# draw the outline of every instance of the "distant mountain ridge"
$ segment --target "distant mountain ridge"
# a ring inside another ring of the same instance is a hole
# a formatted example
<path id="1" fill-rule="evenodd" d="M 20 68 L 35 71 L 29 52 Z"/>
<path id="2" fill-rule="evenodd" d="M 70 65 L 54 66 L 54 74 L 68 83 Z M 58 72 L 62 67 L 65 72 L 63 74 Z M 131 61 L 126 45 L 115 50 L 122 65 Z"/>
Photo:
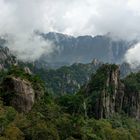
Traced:
<path id="1" fill-rule="evenodd" d="M 42 33 L 41 35 L 42 35 L 44 39 L 53 41 L 56 46 L 59 46 L 59 49 L 54 51 L 54 53 L 48 57 L 45 55 L 41 58 L 44 60 L 54 63 L 66 63 L 71 64 L 76 62 L 79 63 L 88 63 L 92 61 L 94 57 L 95 58 L 98 59 L 101 61 L 111 63 L 120 63 L 123 61 L 126 51 L 132 46 L 133 42 L 130 42 L 122 40 L 115 40 L 111 39 L 108 35 L 102 35 L 104 36 L 99 35 L 94 37 L 90 36 L 82 36 L 76 37 L 70 36 L 63 34 L 51 32 L 46 34 Z"/>
<path id="2" fill-rule="evenodd" d="M 53 42 L 57 49 L 53 49 L 55 50 L 50 54 L 43 54 L 40 59 L 35 62 L 38 66 L 49 67 L 54 68 L 58 68 L 65 65 L 70 65 L 74 63 L 89 63 L 95 58 L 103 62 L 104 63 L 115 63 L 119 64 L 123 62 L 124 60 L 124 55 L 126 54 L 127 50 L 133 46 L 134 42 L 130 42 L 122 40 L 114 40 L 109 37 L 109 35 L 100 35 L 93 37 L 88 35 L 84 36 L 75 37 L 64 34 L 52 32 L 48 32 L 50 33 L 37 33 L 37 34 L 42 36 L 45 40 L 48 40 Z M 0 38 L 0 47 L 4 46 L 6 41 L 1 37 Z"/>

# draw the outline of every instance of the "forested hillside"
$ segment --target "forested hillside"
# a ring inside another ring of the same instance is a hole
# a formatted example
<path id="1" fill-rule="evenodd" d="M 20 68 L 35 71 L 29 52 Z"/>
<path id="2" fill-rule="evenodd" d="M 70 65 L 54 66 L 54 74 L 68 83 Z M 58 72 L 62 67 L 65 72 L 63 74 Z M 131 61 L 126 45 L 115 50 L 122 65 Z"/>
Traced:
<path id="1" fill-rule="evenodd" d="M 24 70 L 16 66 L 12 67 L 6 72 L 2 73 L 0 90 L 1 92 L 0 97 L 0 139 L 5 140 L 32 140 L 77 140 L 125 140 L 139 140 L 140 138 L 139 131 L 140 133 L 140 125 L 138 112 L 135 114 L 136 111 L 139 111 L 139 81 L 138 79 L 139 73 L 130 75 L 123 80 L 119 80 L 119 71 L 118 66 L 114 65 L 103 65 L 91 78 L 91 79 L 78 93 L 69 95 L 69 94 L 57 96 L 50 94 L 44 86 L 43 81 L 36 76 L 35 75 L 31 75 Z M 120 88 L 128 92 L 123 96 L 130 102 L 126 102 L 118 107 L 119 108 L 114 107 L 114 98 L 118 93 L 118 87 L 122 87 Z M 129 106 L 129 110 L 127 110 L 127 106 Z M 107 95 L 103 96 L 103 93 Z M 134 103 L 137 103 L 135 107 Z M 14 102 L 18 100 L 19 102 Z"/>
<path id="2" fill-rule="evenodd" d="M 97 59 L 92 59 L 94 60 L 90 63 L 84 64 L 80 63 L 76 63 L 69 66 L 64 66 L 57 69 L 51 69 L 49 68 L 47 69 L 43 67 L 39 67 L 39 69 L 36 65 L 30 64 L 26 64 L 25 66 L 25 63 L 21 64 L 22 67 L 24 67 L 27 65 L 31 70 L 34 73 L 40 76 L 44 81 L 47 88 L 51 92 L 55 94 L 66 94 L 64 93 L 72 94 L 78 92 L 78 91 L 90 78 L 92 74 L 96 72 L 98 68 L 102 66 L 103 62 L 102 62 Z M 134 71 L 138 71 L 138 69 L 132 69 L 128 63 L 121 63 L 123 64 L 119 65 L 120 69 L 120 74 L 121 78 L 123 78 L 127 76 L 129 74 Z"/>
<path id="3" fill-rule="evenodd" d="M 140 0 L 0 0 L 0 140 L 140 140 L 140 47 Z"/>

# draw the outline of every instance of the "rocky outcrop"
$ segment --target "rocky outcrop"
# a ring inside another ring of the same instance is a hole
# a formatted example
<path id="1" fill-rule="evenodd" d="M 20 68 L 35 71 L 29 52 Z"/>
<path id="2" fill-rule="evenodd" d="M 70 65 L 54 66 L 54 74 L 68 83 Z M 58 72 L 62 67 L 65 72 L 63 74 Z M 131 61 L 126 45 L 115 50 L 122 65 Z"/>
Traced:
<path id="1" fill-rule="evenodd" d="M 18 61 L 15 56 L 13 56 L 9 49 L 6 47 L 4 47 L 0 46 L 0 71 L 5 73 L 4 75 L 2 72 L 0 79 L 0 96 L 2 96 L 6 105 L 10 105 L 14 107 L 18 112 L 22 112 L 27 113 L 31 110 L 36 100 L 40 99 L 40 97 L 44 94 L 44 90 L 42 87 L 40 82 L 38 83 L 37 79 L 33 76 L 31 71 L 25 64 Z M 20 64 L 21 68 L 19 66 Z M 24 68 L 23 69 L 23 70 L 20 69 Z"/>
<path id="2" fill-rule="evenodd" d="M 96 71 L 98 72 L 94 75 L 93 75 L 90 81 L 86 86 L 83 93 L 85 94 L 88 99 L 92 98 L 90 104 L 92 104 L 91 108 L 89 112 L 89 116 L 91 114 L 95 116 L 93 117 L 100 118 L 106 118 L 108 117 L 115 112 L 115 107 L 116 103 L 115 102 L 119 87 L 120 83 L 119 74 L 119 67 L 115 65 L 104 65 Z"/>
<path id="3" fill-rule="evenodd" d="M 24 69 L 25 73 L 29 74 L 33 74 L 32 73 L 29 67 L 24 67 Z"/>
<path id="4" fill-rule="evenodd" d="M 93 116 L 98 119 L 103 118 L 107 118 L 114 114 L 114 113 L 118 113 L 123 112 L 130 116 L 135 118 L 140 119 L 140 92 L 139 90 L 131 91 L 127 89 L 129 89 L 126 85 L 124 81 L 123 83 L 120 79 L 120 71 L 118 66 L 112 65 L 103 65 L 91 79 L 89 83 L 82 89 L 82 92 L 86 98 L 87 99 L 89 99 L 88 106 L 90 106 L 89 110 L 88 111 L 89 116 Z"/>
<path id="5" fill-rule="evenodd" d="M 6 104 L 9 105 L 13 106 L 17 111 L 26 113 L 30 111 L 35 101 L 35 92 L 30 82 L 26 80 L 23 80 L 19 78 L 11 77 L 7 77 L 4 81 L 3 83 L 4 87 L 3 86 L 5 94 L 6 95 L 8 96 L 5 96 Z M 7 97 L 9 98 L 6 98 Z"/>

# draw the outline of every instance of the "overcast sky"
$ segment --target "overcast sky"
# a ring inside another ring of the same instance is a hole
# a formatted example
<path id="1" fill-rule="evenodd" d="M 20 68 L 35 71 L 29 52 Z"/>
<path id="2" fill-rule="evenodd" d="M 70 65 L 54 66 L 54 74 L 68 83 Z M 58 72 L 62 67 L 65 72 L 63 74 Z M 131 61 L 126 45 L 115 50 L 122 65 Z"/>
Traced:
<path id="1" fill-rule="evenodd" d="M 18 45 L 22 47 L 21 42 L 26 44 L 27 38 L 31 35 L 34 30 L 38 30 L 44 32 L 54 31 L 72 35 L 76 36 L 81 35 L 91 35 L 96 36 L 94 35 L 101 34 L 112 33 L 113 36 L 118 37 L 122 39 L 134 39 L 140 37 L 140 0 L 0 0 L 0 35 L 6 34 L 10 34 L 16 36 L 16 40 L 19 40 L 17 44 L 15 42 L 14 46 Z M 50 47 L 47 47 L 49 51 L 51 51 Z M 27 49 L 30 47 L 28 45 Z"/>
<path id="2" fill-rule="evenodd" d="M 138 0 L 0 0 L 0 32 L 14 32 L 23 30 L 29 32 L 33 30 L 41 30 L 44 32 L 54 31 L 59 32 L 75 35 L 79 35 L 90 34 L 92 35 L 103 34 L 110 32 L 116 35 L 123 37 L 133 37 L 140 36 L 140 1 Z"/>

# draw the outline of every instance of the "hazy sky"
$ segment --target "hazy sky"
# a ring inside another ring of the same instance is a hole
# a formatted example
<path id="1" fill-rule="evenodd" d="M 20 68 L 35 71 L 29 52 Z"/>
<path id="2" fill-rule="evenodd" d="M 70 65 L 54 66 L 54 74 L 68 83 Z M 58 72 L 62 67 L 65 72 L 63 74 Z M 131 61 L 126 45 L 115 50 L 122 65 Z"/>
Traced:
<path id="1" fill-rule="evenodd" d="M 23 43 L 28 44 L 27 51 L 31 46 L 31 49 L 27 52 L 29 53 L 32 48 L 36 44 L 27 43 L 30 39 L 34 30 L 38 30 L 44 32 L 54 31 L 73 35 L 75 36 L 88 34 L 93 35 L 101 34 L 112 33 L 113 36 L 118 37 L 122 39 L 134 39 L 140 37 L 140 0 L 0 0 L 0 35 L 7 34 L 14 36 L 15 40 L 19 40 L 15 44 L 11 45 L 13 49 L 17 49 L 18 44 L 18 51 L 23 50 Z M 39 38 L 34 37 L 34 40 L 40 41 L 42 47 L 50 53 L 53 50 L 47 42 L 46 46 Z M 42 53 L 44 49 L 38 51 Z M 36 56 L 39 57 L 40 55 Z"/>
<path id="2" fill-rule="evenodd" d="M 33 30 L 42 30 L 43 32 L 54 31 L 75 35 L 92 34 L 90 35 L 103 34 L 110 32 L 116 35 L 123 37 L 133 37 L 140 36 L 140 1 L 138 0 L 0 0 L 0 32 L 15 32 L 23 30 L 25 32 L 29 32 Z"/>

